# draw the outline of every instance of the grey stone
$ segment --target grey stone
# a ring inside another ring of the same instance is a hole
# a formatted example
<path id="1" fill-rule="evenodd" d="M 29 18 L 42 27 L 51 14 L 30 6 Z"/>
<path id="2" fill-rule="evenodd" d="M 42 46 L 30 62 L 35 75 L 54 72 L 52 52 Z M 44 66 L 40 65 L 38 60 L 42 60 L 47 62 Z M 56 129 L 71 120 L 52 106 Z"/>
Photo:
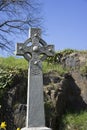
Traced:
<path id="1" fill-rule="evenodd" d="M 26 128 L 22 128 L 22 130 L 52 130 L 50 128 L 44 127 L 34 127 L 28 128 L 24 127 Z"/>
<path id="2" fill-rule="evenodd" d="M 66 67 L 72 68 L 73 69 L 77 69 L 75 68 L 79 69 L 80 61 L 77 53 L 72 53 L 65 58 L 65 63 Z"/>
<path id="3" fill-rule="evenodd" d="M 26 123 L 26 127 L 22 129 L 37 130 L 49 130 L 49 128 L 45 127 L 45 120 L 44 109 L 43 92 L 43 82 L 42 65 L 42 61 L 46 59 L 48 55 L 49 56 L 53 56 L 54 54 L 54 46 L 52 45 L 47 45 L 47 44 L 44 40 L 40 38 L 41 34 L 41 30 L 37 28 L 31 28 L 30 33 L 30 38 L 23 43 L 17 43 L 16 55 L 17 54 L 18 55 L 24 56 L 25 59 L 29 62 L 28 79 L 27 99 L 27 112 Z M 29 45 L 32 41 L 32 45 L 30 47 Z M 43 53 L 44 55 L 41 58 L 41 56 Z"/>

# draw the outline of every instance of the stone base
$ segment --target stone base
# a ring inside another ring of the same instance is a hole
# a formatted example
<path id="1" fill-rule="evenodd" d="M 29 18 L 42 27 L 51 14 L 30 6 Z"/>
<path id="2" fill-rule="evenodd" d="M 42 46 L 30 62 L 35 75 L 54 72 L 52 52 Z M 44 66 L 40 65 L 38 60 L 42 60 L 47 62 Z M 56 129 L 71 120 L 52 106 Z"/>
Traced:
<path id="1" fill-rule="evenodd" d="M 29 128 L 25 127 L 20 130 L 53 130 L 51 128 L 43 127 L 31 127 Z"/>

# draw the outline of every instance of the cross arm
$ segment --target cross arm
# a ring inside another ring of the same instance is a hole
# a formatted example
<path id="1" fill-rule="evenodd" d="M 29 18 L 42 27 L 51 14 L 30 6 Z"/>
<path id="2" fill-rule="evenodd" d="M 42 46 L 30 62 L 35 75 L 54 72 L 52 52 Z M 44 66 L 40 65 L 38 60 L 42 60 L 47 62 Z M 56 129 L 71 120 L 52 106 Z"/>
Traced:
<path id="1" fill-rule="evenodd" d="M 40 54 L 44 54 L 48 56 L 54 56 L 54 45 L 47 45 L 45 46 L 40 48 L 40 53 L 39 51 Z"/>
<path id="2" fill-rule="evenodd" d="M 26 53 L 32 53 L 32 46 L 25 46 L 25 44 L 21 43 L 17 43 L 16 48 L 16 55 L 18 55 L 22 56 Z"/>
<path id="3" fill-rule="evenodd" d="M 16 55 L 21 55 L 22 57 L 24 53 L 23 50 L 23 43 L 17 43 L 16 48 L 16 52 L 15 50 Z"/>

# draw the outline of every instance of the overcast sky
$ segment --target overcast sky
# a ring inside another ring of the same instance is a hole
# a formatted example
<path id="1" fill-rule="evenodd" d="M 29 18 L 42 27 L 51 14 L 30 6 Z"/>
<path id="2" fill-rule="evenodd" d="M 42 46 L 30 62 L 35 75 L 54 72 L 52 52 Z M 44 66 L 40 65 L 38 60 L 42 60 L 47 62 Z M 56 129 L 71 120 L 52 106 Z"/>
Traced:
<path id="1" fill-rule="evenodd" d="M 44 24 L 46 31 L 46 36 L 44 37 L 47 42 L 55 45 L 55 50 L 60 50 L 70 48 L 70 49 L 87 50 L 87 0 L 41 0 L 41 1 L 43 4 L 44 23 Z"/>

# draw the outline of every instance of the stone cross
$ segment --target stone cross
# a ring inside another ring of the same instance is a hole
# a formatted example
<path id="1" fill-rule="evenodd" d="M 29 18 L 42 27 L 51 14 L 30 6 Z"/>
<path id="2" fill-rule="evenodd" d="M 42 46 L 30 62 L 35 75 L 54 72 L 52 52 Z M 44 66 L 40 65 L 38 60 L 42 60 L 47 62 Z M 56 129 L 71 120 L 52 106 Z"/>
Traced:
<path id="1" fill-rule="evenodd" d="M 24 56 L 25 59 L 29 62 L 28 79 L 27 99 L 27 110 L 26 123 L 26 127 L 21 129 L 28 130 L 50 130 L 50 128 L 45 127 L 45 119 L 44 108 L 43 91 L 43 81 L 42 68 L 42 64 L 41 64 L 43 60 L 44 60 L 49 56 L 53 56 L 54 54 L 54 46 L 52 45 L 47 45 L 47 43 L 42 39 L 41 38 L 41 30 L 38 28 L 31 28 L 30 31 L 30 38 L 23 43 L 17 43 L 16 51 L 16 55 Z"/>

